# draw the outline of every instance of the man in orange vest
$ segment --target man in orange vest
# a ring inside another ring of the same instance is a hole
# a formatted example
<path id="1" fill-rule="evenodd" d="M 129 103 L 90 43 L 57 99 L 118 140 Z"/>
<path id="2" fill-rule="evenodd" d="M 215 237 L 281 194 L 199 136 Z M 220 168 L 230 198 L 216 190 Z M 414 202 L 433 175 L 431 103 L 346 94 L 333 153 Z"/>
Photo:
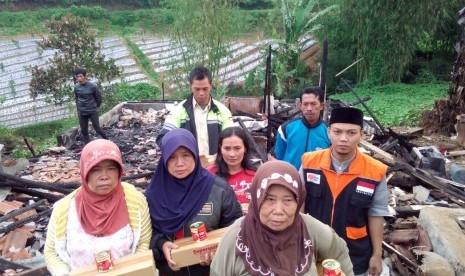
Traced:
<path id="1" fill-rule="evenodd" d="M 382 247 L 384 216 L 389 216 L 387 183 L 385 175 L 387 168 L 384 164 L 359 151 L 357 146 L 363 135 L 363 112 L 357 108 L 343 108 L 333 109 L 329 122 L 328 134 L 332 145 L 329 149 L 305 153 L 302 157 L 302 165 L 300 172 L 306 187 L 307 194 L 305 206 L 305 212 L 331 226 L 339 236 L 346 240 L 355 275 L 368 275 L 379 276 L 382 271 Z"/>

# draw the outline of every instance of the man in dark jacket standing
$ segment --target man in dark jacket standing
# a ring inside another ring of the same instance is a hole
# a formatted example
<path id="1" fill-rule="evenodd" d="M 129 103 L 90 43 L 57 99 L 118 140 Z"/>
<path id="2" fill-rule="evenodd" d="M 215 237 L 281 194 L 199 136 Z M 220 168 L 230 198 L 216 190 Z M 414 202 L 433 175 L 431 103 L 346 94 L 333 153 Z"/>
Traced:
<path id="1" fill-rule="evenodd" d="M 104 139 L 108 139 L 107 135 L 103 132 L 99 125 L 99 116 L 97 110 L 102 102 L 102 98 L 99 91 L 98 87 L 94 84 L 88 81 L 86 77 L 86 70 L 81 68 L 77 68 L 74 73 L 77 82 L 74 87 L 75 100 L 78 113 L 79 124 L 83 138 L 83 141 L 86 145 L 90 140 L 88 129 L 88 124 L 89 120 L 90 120 L 96 132 Z"/>

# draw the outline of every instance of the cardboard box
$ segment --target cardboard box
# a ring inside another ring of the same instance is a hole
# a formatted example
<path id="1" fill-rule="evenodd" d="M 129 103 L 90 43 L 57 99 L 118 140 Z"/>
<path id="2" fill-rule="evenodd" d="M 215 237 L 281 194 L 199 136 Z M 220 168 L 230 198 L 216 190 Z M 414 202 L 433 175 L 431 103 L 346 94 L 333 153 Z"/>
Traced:
<path id="1" fill-rule="evenodd" d="M 102 273 L 98 273 L 96 265 L 91 266 L 72 271 L 69 276 L 92 276 L 102 274 L 100 275 L 111 276 L 152 276 L 157 275 L 154 261 L 152 251 L 148 249 L 148 251 L 126 256 L 120 259 L 114 260 L 114 265 L 112 270 L 108 272 Z"/>
<path id="2" fill-rule="evenodd" d="M 181 239 L 175 241 L 175 244 L 179 245 L 179 248 L 171 251 L 172 258 L 176 263 L 178 267 L 183 267 L 192 265 L 199 264 L 205 255 L 207 254 L 216 252 L 219 243 L 223 235 L 228 228 L 221 228 L 207 233 L 207 238 L 202 241 L 194 241 L 192 237 L 188 237 Z"/>

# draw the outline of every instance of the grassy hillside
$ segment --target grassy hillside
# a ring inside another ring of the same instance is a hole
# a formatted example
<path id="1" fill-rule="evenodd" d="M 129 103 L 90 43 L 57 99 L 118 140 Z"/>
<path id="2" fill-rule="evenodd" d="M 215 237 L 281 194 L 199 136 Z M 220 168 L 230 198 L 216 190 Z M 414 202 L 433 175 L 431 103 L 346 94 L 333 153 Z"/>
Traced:
<path id="1" fill-rule="evenodd" d="M 158 9 L 116 10 L 111 10 L 98 6 L 91 7 L 81 6 L 72 6 L 68 8 L 53 8 L 15 12 L 9 11 L 0 11 L 0 36 L 7 37 L 22 35 L 35 35 L 48 32 L 43 22 L 53 17 L 59 18 L 68 13 L 87 18 L 103 37 L 114 34 L 120 35 L 131 34 L 167 34 L 174 20 L 171 10 L 162 8 Z M 259 10 L 255 11 L 247 10 L 235 10 L 235 17 L 240 18 L 241 26 L 237 26 L 238 33 L 255 31 L 256 29 L 272 31 L 271 28 L 262 27 L 268 25 L 271 17 L 268 16 L 270 12 L 269 10 Z"/>
<path id="2" fill-rule="evenodd" d="M 384 126 L 398 126 L 402 125 L 409 126 L 414 126 L 419 123 L 419 119 L 423 111 L 430 109 L 433 105 L 435 99 L 441 98 L 446 96 L 448 87 L 448 83 L 433 83 L 409 84 L 395 83 L 383 86 L 369 88 L 363 87 L 354 89 L 357 94 L 362 98 L 369 96 L 372 98 L 366 104 L 375 114 Z M 332 95 L 329 98 L 342 100 L 346 102 L 354 102 L 357 100 L 354 94 L 350 92 Z M 356 106 L 363 109 L 361 105 Z"/>

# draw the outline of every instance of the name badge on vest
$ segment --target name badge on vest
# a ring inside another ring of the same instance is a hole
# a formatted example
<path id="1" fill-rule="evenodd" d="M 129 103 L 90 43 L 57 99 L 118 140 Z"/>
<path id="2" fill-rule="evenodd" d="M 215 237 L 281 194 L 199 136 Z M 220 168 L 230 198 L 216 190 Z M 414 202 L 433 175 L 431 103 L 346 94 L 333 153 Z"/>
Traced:
<path id="1" fill-rule="evenodd" d="M 311 173 L 307 173 L 306 176 L 306 181 L 309 182 L 320 185 L 320 180 L 321 176 L 319 174 Z"/>
<path id="2" fill-rule="evenodd" d="M 358 181 L 356 191 L 358 193 L 365 194 L 363 195 L 373 196 L 375 188 L 375 185 L 364 181 Z"/>
<path id="3" fill-rule="evenodd" d="M 199 215 L 212 215 L 213 211 L 213 203 L 209 202 L 205 203 L 204 205 L 198 214 Z"/>

